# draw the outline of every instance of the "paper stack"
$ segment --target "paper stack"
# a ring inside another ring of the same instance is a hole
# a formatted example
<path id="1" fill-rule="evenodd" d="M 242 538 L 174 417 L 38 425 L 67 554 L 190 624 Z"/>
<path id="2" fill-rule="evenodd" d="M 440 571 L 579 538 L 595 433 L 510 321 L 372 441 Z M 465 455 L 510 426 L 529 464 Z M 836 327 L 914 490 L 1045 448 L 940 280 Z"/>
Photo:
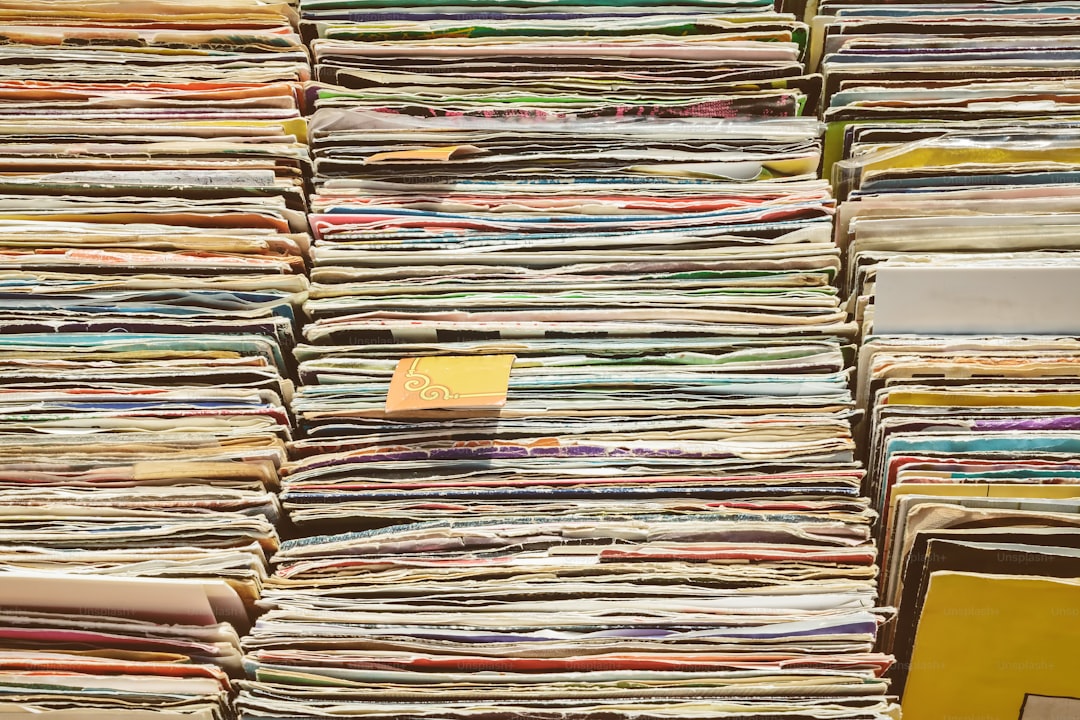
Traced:
<path id="1" fill-rule="evenodd" d="M 677 3 L 659 13 L 648 3 L 416 3 L 401 7 L 354 0 L 303 4 L 319 78 L 311 127 L 315 174 L 311 321 L 296 352 L 302 384 L 293 403 L 300 433 L 282 480 L 282 503 L 303 537 L 283 543 L 260 603 L 268 609 L 245 642 L 248 675 L 237 704 L 243 718 L 365 717 L 758 717 L 885 718 L 892 712 L 881 677 L 890 659 L 875 652 L 875 555 L 849 425 L 852 407 L 845 368 L 853 332 L 832 283 L 840 267 L 831 236 L 832 198 L 816 174 L 821 152 L 818 124 L 798 116 L 814 83 L 800 63 L 805 27 L 761 2 Z"/>
<path id="2" fill-rule="evenodd" d="M 287 406 L 292 390 L 288 358 L 306 289 L 307 244 L 303 176 L 309 164 L 300 109 L 301 83 L 309 74 L 292 7 L 247 0 L 173 3 L 51 1 L 0 3 L 3 62 L 0 67 L 0 439 L 0 717 L 229 717 L 228 675 L 240 672 L 238 635 L 245 630 L 277 543 L 277 475 L 291 431 Z"/>
<path id="3" fill-rule="evenodd" d="M 838 195 L 837 238 L 847 262 L 846 284 L 865 339 L 859 354 L 857 403 L 868 412 L 858 437 L 866 442 L 867 492 L 882 516 L 877 526 L 883 565 L 882 602 L 900 608 L 897 620 L 883 631 L 881 649 L 897 654 L 894 676 L 906 717 L 1061 718 L 1076 715 L 1080 694 L 1071 657 L 1076 602 L 1076 539 L 1080 493 L 1075 459 L 1080 435 L 1076 382 L 1080 346 L 1075 294 L 1080 286 L 1076 194 L 1078 162 L 1075 119 L 1078 7 L 1067 2 L 892 4 L 822 1 L 817 25 L 827 29 L 822 46 L 830 161 Z"/>

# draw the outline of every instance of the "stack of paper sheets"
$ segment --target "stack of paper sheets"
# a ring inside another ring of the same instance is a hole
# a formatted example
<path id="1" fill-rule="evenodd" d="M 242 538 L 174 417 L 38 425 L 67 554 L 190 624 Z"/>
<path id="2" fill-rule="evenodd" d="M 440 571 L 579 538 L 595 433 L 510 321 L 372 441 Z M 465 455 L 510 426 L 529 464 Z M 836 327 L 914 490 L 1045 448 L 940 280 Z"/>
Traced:
<path id="1" fill-rule="evenodd" d="M 307 235 L 303 178 L 310 165 L 300 104 L 308 69 L 293 7 L 250 0 L 172 3 L 55 1 L 0 3 L 0 294 L 0 611 L 0 716 L 69 717 L 143 717 L 140 708 L 168 708 L 171 716 L 219 718 L 229 714 L 226 673 L 240 672 L 237 632 L 245 629 L 278 542 L 277 476 L 291 432 L 287 406 L 293 389 L 289 356 L 306 292 Z M 228 600 L 229 613 L 133 614 L 128 605 L 149 582 L 162 599 L 209 592 Z M 84 582 L 136 582 L 132 590 L 114 592 L 117 605 L 88 605 Z M 44 576 L 52 591 L 25 595 Z"/>
<path id="2" fill-rule="evenodd" d="M 883 631 L 881 649 L 897 655 L 894 680 L 907 716 L 933 720 L 964 715 L 991 718 L 1069 717 L 1080 703 L 1080 686 L 1066 659 L 1077 593 L 1075 579 L 1080 492 L 1075 460 L 1080 434 L 1076 381 L 1080 360 L 1074 293 L 1080 285 L 1077 220 L 1076 72 L 1080 8 L 1069 2 L 898 3 L 889 5 L 822 0 L 818 25 L 829 27 L 822 46 L 832 175 L 840 201 L 835 233 L 846 262 L 845 281 L 864 340 L 858 360 L 857 404 L 867 413 L 857 437 L 865 443 L 868 494 L 881 515 L 876 530 L 882 554 L 882 603 L 898 607 L 898 618 Z"/>
<path id="3" fill-rule="evenodd" d="M 812 86 L 799 60 L 805 27 L 759 2 L 678 3 L 657 16 L 648 3 L 417 3 L 396 9 L 363 0 L 331 3 L 304 3 L 319 78 L 310 129 L 316 175 L 310 222 L 315 239 L 308 325 L 296 352 L 302 384 L 293 403 L 299 432 L 282 479 L 282 502 L 303 537 L 283 543 L 260 604 L 268 609 L 245 642 L 248 675 L 237 703 L 242 717 L 254 719 L 348 716 L 458 718 L 889 717 L 884 655 L 875 653 L 875 553 L 849 426 L 852 404 L 845 370 L 853 332 L 833 284 L 841 266 L 831 235 L 832 197 L 816 175 L 821 153 L 818 123 L 797 117 Z M 386 411 L 398 361 L 440 364 L 512 355 L 503 407 Z"/>

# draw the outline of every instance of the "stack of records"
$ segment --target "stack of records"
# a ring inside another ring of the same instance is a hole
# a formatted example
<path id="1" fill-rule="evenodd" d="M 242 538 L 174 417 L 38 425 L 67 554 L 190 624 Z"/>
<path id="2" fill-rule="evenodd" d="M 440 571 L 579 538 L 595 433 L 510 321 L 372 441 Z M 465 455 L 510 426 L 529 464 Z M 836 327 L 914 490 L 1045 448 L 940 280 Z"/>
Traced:
<path id="1" fill-rule="evenodd" d="M 3 612 L 0 627 L 0 714 L 6 718 L 57 718 L 145 720 L 219 720 L 232 717 L 232 677 L 242 671 L 239 634 L 247 628 L 247 611 L 226 581 L 145 577 L 120 577 L 85 574 L 5 573 L 0 589 Z M 152 556 L 143 565 L 153 565 Z"/>
<path id="2" fill-rule="evenodd" d="M 1080 328 L 1073 319 L 1080 269 L 1075 239 L 1074 187 L 1068 179 L 1078 168 L 1067 147 L 1076 144 L 1053 130 L 1018 139 L 997 133 L 955 133 L 893 149 L 868 153 L 836 166 L 853 178 L 850 199 L 841 205 L 838 231 L 849 245 L 849 281 L 858 302 L 865 335 L 858 362 L 858 404 L 866 410 L 867 491 L 882 515 L 878 528 L 883 568 L 882 599 L 900 608 L 897 623 L 883 634 L 883 649 L 897 654 L 896 686 L 904 693 L 904 707 L 917 717 L 944 718 L 968 708 L 971 696 L 994 718 L 1019 717 L 1021 706 L 1041 707 L 1041 698 L 1080 695 L 1069 655 L 1072 639 L 1061 632 L 1063 608 L 1074 608 L 1080 594 L 1075 578 L 1080 509 L 1080 482 L 1074 457 L 1080 448 L 1080 395 L 1076 383 L 1080 366 Z M 1072 710 L 1054 705 L 1037 717 L 1067 717 Z M 937 185 L 944 176 L 952 183 L 946 190 Z M 970 690 L 957 696 L 956 683 Z"/>
<path id="3" fill-rule="evenodd" d="M 246 0 L 173 3 L 82 2 L 0 3 L 3 63 L 0 72 L 0 504 L 0 715 L 44 717 L 181 717 L 220 718 L 229 715 L 228 675 L 240 673 L 238 631 L 245 631 L 278 543 L 276 485 L 291 433 L 288 403 L 293 390 L 288 359 L 308 283 L 304 175 L 310 165 L 299 104 L 309 72 L 291 6 Z"/>
<path id="4" fill-rule="evenodd" d="M 899 335 L 872 337 L 862 349 L 860 389 L 867 394 L 872 413 L 868 445 L 871 456 L 870 488 L 883 509 L 880 532 L 884 578 L 883 597 L 900 608 L 896 625 L 883 634 L 884 646 L 895 652 L 898 662 L 896 681 L 906 708 L 955 707 L 944 689 L 955 681 L 973 689 L 987 672 L 999 680 L 985 691 L 1000 708 L 1009 708 L 1017 717 L 1028 693 L 1056 696 L 1076 692 L 1069 656 L 1072 639 L 1062 630 L 1076 625 L 1060 605 L 1039 605 L 1040 589 L 1061 584 L 1052 578 L 1077 578 L 1080 531 L 1080 419 L 1077 377 L 1080 366 L 1080 342 L 1074 337 L 1037 338 Z M 1064 591 L 1074 609 L 1079 589 L 1070 581 Z M 949 682 L 938 679 L 942 668 L 956 671 Z"/>
<path id="5" fill-rule="evenodd" d="M 998 129 L 1008 132 L 1034 125 L 1075 128 L 1080 109 L 1080 6 L 1073 0 L 986 0 L 979 2 L 908 2 L 886 3 L 855 0 L 820 0 L 814 26 L 812 60 L 825 75 L 823 117 L 827 125 L 826 173 L 836 161 L 859 151 L 857 147 L 878 149 L 937 136 L 951 129 Z"/>
<path id="6" fill-rule="evenodd" d="M 852 409 L 846 370 L 853 333 L 834 286 L 840 260 L 831 239 L 832 195 L 816 175 L 820 157 L 819 125 L 798 115 L 814 80 L 801 77 L 802 25 L 755 2 L 680 3 L 661 16 L 643 2 L 583 6 L 570 3 L 421 3 L 391 10 L 370 1 L 305 3 L 319 79 L 342 87 L 315 87 L 311 137 L 316 173 L 311 220 L 314 242 L 309 324 L 297 352 L 301 386 L 292 405 L 300 434 L 282 478 L 282 503 L 302 537 L 283 543 L 260 604 L 268 610 L 244 642 L 249 676 L 238 700 L 240 715 L 251 720 L 352 716 L 458 718 L 886 718 L 892 712 L 883 675 L 890 658 L 872 651 L 880 619 L 875 610 L 875 552 L 849 425 Z"/>
<path id="7" fill-rule="evenodd" d="M 789 116 L 814 111 L 820 91 L 820 76 L 806 74 L 802 60 L 807 41 L 808 26 L 773 10 L 773 0 L 615 0 L 598 4 L 576 0 L 555 0 L 541 4 L 527 0 L 433 0 L 398 5 L 381 0 L 307 0 L 302 3 L 303 29 L 311 37 L 315 79 L 326 86 L 314 85 L 310 91 L 321 108 L 373 107 L 392 115 L 510 117 L 688 117 Z"/>
<path id="8" fill-rule="evenodd" d="M 1054 317 L 1067 296 L 1043 296 L 1055 284 L 1046 282 L 1075 272 L 1080 263 L 1080 140 L 1069 128 L 1019 126 L 1012 129 L 953 129 L 941 135 L 885 148 L 855 145 L 853 157 L 835 164 L 834 173 L 843 198 L 837 213 L 835 238 L 845 258 L 845 283 L 863 335 L 919 332 L 929 329 L 949 335 L 976 332 L 1071 333 L 1079 329 L 1069 317 Z M 997 311 L 958 306 L 963 288 L 975 288 L 961 269 L 977 273 L 995 286 Z M 907 275 L 937 272 L 934 284 L 923 287 L 903 279 Z M 879 279 L 887 276 L 900 283 L 886 287 L 892 303 L 877 303 L 882 294 Z M 1009 297 L 1030 303 L 1036 311 L 1009 306 Z M 935 312 L 934 303 L 955 306 L 951 312 Z"/>
<path id="9" fill-rule="evenodd" d="M 1080 705 L 1080 683 L 1073 672 L 1080 549 L 1079 411 L 1080 325 L 1074 318 L 1080 283 L 1080 143 L 1077 132 L 1080 7 L 1074 2 L 865 3 L 825 0 L 820 4 L 830 158 L 839 205 L 835 235 L 847 262 L 845 281 L 864 340 L 858 363 L 857 403 L 867 416 L 858 436 L 866 441 L 867 492 L 881 516 L 876 528 L 882 555 L 882 602 L 898 606 L 897 621 L 883 631 L 881 649 L 897 655 L 894 679 L 906 716 L 933 720 L 962 716 L 1000 719 L 1070 717 Z"/>

